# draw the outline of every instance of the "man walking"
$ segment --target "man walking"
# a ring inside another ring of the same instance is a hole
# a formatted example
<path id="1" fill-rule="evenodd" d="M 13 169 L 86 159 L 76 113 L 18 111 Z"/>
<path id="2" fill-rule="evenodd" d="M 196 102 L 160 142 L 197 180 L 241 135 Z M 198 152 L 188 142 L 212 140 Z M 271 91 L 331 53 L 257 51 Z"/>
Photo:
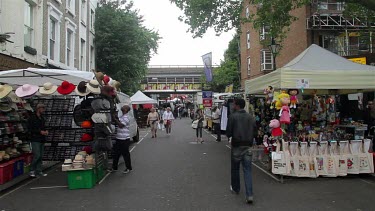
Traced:
<path id="1" fill-rule="evenodd" d="M 31 145 L 32 147 L 33 158 L 30 169 L 30 175 L 31 177 L 42 176 L 48 176 L 42 172 L 42 160 L 44 149 L 44 144 L 46 140 L 46 136 L 48 135 L 48 132 L 45 127 L 45 119 L 43 115 L 45 111 L 45 105 L 41 103 L 37 104 L 35 113 L 29 118 L 28 123 L 28 127 L 30 134 Z"/>
<path id="2" fill-rule="evenodd" d="M 119 118 L 120 123 L 118 128 L 117 131 L 116 137 L 116 141 L 113 147 L 114 153 L 113 160 L 113 164 L 112 168 L 114 172 L 118 170 L 118 162 L 121 155 L 122 155 L 125 162 L 125 167 L 126 167 L 123 173 L 127 174 L 128 173 L 133 170 L 132 169 L 131 160 L 129 149 L 130 143 L 130 133 L 129 129 L 130 123 L 128 115 L 129 110 L 130 112 L 130 108 L 128 105 L 124 105 L 121 109 L 123 115 Z"/>
<path id="3" fill-rule="evenodd" d="M 245 104 L 245 100 L 241 99 L 235 99 L 233 107 L 235 111 L 229 118 L 228 123 L 226 130 L 227 137 L 232 139 L 231 142 L 231 191 L 236 194 L 238 194 L 240 190 L 240 164 L 242 163 L 244 173 L 244 177 L 246 193 L 246 203 L 253 203 L 252 172 L 251 168 L 252 156 L 251 147 L 253 143 L 253 139 L 256 134 L 256 125 L 255 118 L 244 110 Z"/>
<path id="4" fill-rule="evenodd" d="M 171 131 L 172 120 L 174 119 L 174 116 L 172 112 L 171 113 L 171 109 L 172 108 L 168 107 L 167 108 L 162 117 L 163 117 L 163 122 L 165 125 L 167 135 L 170 135 Z"/>
<path id="5" fill-rule="evenodd" d="M 221 140 L 221 130 L 220 119 L 221 113 L 219 108 L 218 107 L 214 107 L 213 110 L 212 116 L 212 120 L 214 128 L 214 130 L 217 136 L 217 141 L 220 142 Z"/>

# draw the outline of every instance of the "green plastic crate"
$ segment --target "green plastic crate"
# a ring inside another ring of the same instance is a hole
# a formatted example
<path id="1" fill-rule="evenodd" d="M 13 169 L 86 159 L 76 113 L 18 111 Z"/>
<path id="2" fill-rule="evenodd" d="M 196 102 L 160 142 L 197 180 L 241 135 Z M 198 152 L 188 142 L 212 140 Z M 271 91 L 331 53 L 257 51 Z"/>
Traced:
<path id="1" fill-rule="evenodd" d="M 30 166 L 32 165 L 24 165 L 24 174 L 26 174 L 30 172 Z"/>
<path id="2" fill-rule="evenodd" d="M 96 173 L 94 169 L 86 169 L 84 170 L 77 170 L 67 171 L 68 175 L 68 188 L 72 190 L 75 189 L 87 189 L 92 188 L 95 186 L 96 182 Z"/>

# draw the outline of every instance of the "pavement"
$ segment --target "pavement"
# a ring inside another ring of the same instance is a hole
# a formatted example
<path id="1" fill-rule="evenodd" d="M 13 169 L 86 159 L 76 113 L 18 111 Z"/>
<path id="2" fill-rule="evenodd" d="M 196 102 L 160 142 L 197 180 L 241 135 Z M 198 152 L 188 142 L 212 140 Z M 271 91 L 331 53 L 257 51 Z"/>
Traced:
<path id="1" fill-rule="evenodd" d="M 375 194 L 375 180 L 373 176 L 359 175 L 337 178 L 287 178 L 284 184 L 278 182 L 258 168 L 253 165 L 254 204 L 250 205 L 245 203 L 244 189 L 242 189 L 239 195 L 234 195 L 229 191 L 230 181 L 230 149 L 226 138 L 221 142 L 216 142 L 213 136 L 209 133 L 204 133 L 204 144 L 195 144 L 195 132 L 191 127 L 191 120 L 185 119 L 177 119 L 172 127 L 172 133 L 169 137 L 162 131 L 158 131 L 157 139 L 151 139 L 151 134 L 147 131 L 141 131 L 141 140 L 133 145 L 131 155 L 134 170 L 128 174 L 121 173 L 125 167 L 122 162 L 118 172 L 110 173 L 101 183 L 92 189 L 68 190 L 67 185 L 67 178 L 65 172 L 61 172 L 59 167 L 50 171 L 48 176 L 28 181 L 13 189 L 0 195 L 0 211 L 49 210 L 87 210 L 91 211 L 102 210 L 233 210 L 273 210 L 284 211 L 297 210 L 312 211 L 325 210 L 356 211 L 375 210 L 375 204 L 372 200 Z M 243 179 L 241 183 L 243 188 Z"/>

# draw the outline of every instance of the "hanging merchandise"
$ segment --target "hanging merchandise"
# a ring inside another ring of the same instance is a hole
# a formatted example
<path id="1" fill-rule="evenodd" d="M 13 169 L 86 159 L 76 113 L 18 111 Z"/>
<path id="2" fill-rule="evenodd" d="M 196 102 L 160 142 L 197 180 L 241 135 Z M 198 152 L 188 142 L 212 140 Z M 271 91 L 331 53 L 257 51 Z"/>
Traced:
<path id="1" fill-rule="evenodd" d="M 109 85 L 109 83 L 111 79 L 108 75 L 104 75 L 103 79 L 104 85 Z"/>
<path id="2" fill-rule="evenodd" d="M 290 97 L 289 94 L 283 93 L 279 95 L 279 98 L 282 104 L 282 106 L 280 110 L 279 117 L 280 115 L 280 123 L 285 124 L 290 124 L 290 119 L 291 115 L 289 105 L 290 101 Z"/>
<path id="3" fill-rule="evenodd" d="M 272 86 L 268 86 L 264 91 L 264 94 L 266 94 L 266 103 L 270 105 L 273 101 L 274 93 L 273 87 Z"/>
<path id="4" fill-rule="evenodd" d="M 276 151 L 274 152 L 272 152 L 272 173 L 275 174 L 279 174 L 286 175 L 288 171 L 288 167 L 287 163 L 291 161 L 288 160 L 290 159 L 289 154 L 289 152 L 284 149 L 281 152 L 281 145 L 280 141 L 277 142 Z"/>
<path id="5" fill-rule="evenodd" d="M 272 132 L 271 132 L 273 137 L 278 137 L 283 135 L 283 132 L 281 128 L 280 127 L 280 122 L 276 119 L 274 119 L 270 121 L 269 127 L 272 128 Z"/>
<path id="6" fill-rule="evenodd" d="M 297 108 L 297 104 L 299 103 L 297 95 L 299 94 L 299 90 L 297 89 L 290 89 L 289 88 L 288 93 L 290 96 L 290 108 L 294 108 L 295 109 Z"/>
<path id="7" fill-rule="evenodd" d="M 34 85 L 26 84 L 22 85 L 22 86 L 17 88 L 15 92 L 17 96 L 21 98 L 26 97 L 30 97 L 34 95 L 39 89 L 39 87 Z"/>
<path id="8" fill-rule="evenodd" d="M 53 83 L 47 82 L 45 83 L 44 83 L 42 87 L 39 88 L 39 93 L 43 95 L 51 95 L 57 91 L 57 86 L 52 84 Z"/>
<path id="9" fill-rule="evenodd" d="M 90 80 L 88 84 L 85 86 L 87 86 L 87 90 L 88 89 L 94 94 L 100 94 L 101 92 L 99 85 L 99 82 L 96 80 Z"/>
<path id="10" fill-rule="evenodd" d="M 9 94 L 13 89 L 11 86 L 7 85 L 0 85 L 0 99 L 3 98 Z"/>
<path id="11" fill-rule="evenodd" d="M 81 125 L 82 128 L 92 128 L 93 126 L 92 122 L 87 120 L 85 121 L 83 121 Z"/>
<path id="12" fill-rule="evenodd" d="M 95 77 L 97 81 L 100 85 L 101 87 L 103 84 L 104 74 L 103 73 L 98 71 L 99 72 L 95 72 Z"/>
<path id="13" fill-rule="evenodd" d="M 63 95 L 67 95 L 73 92 L 75 88 L 75 85 L 70 83 L 67 81 L 63 81 L 61 85 L 57 88 L 57 92 Z"/>
<path id="14" fill-rule="evenodd" d="M 90 90 L 88 89 L 86 85 L 87 85 L 87 82 L 83 81 L 82 81 L 76 86 L 75 93 L 80 96 L 82 96 L 80 97 L 87 96 L 89 93 L 90 95 Z"/>
<path id="15" fill-rule="evenodd" d="M 93 139 L 92 135 L 87 133 L 86 133 L 84 134 L 83 134 L 80 140 L 83 142 L 86 142 L 94 140 Z"/>

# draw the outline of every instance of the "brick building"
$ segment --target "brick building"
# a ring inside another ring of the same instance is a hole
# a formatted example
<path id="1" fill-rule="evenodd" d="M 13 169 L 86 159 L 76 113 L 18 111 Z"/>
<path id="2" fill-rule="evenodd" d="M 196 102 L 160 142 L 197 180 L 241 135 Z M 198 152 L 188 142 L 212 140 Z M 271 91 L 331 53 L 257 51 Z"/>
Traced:
<path id="1" fill-rule="evenodd" d="M 368 29 L 375 26 L 375 24 L 364 22 L 355 17 L 353 18 L 345 18 L 343 12 L 345 5 L 341 2 L 337 2 L 337 0 L 312 0 L 311 4 L 295 10 L 290 13 L 299 19 L 292 23 L 287 37 L 282 44 L 283 47 L 277 56 L 275 63 L 268 46 L 261 44 L 261 40 L 271 39 L 267 32 L 267 26 L 264 26 L 262 30 L 256 31 L 253 27 L 252 23 L 246 23 L 241 25 L 242 33 L 240 37 L 241 63 L 241 85 L 244 89 L 244 81 L 261 76 L 274 70 L 276 64 L 276 69 L 285 65 L 312 44 L 316 44 L 331 51 L 347 58 L 360 58 L 368 64 L 375 64 L 374 55 L 375 37 Z M 250 5 L 246 0 L 242 14 L 244 18 L 256 12 L 257 5 Z"/>

